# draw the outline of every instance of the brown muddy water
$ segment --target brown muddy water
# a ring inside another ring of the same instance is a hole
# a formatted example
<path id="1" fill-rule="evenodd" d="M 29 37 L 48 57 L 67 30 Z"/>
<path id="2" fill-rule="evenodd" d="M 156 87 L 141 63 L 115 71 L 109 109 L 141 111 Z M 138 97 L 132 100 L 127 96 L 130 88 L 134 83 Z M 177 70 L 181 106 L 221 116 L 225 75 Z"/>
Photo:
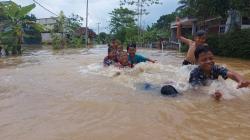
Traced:
<path id="1" fill-rule="evenodd" d="M 108 49 L 102 46 L 87 51 L 81 50 L 66 50 L 58 52 L 43 49 L 30 51 L 20 57 L 0 58 L 0 140 L 166 140 L 170 139 L 191 140 L 211 139 L 216 140 L 250 140 L 250 90 L 246 89 L 236 90 L 236 83 L 230 80 L 225 81 L 221 79 L 215 82 L 209 87 L 205 87 L 195 91 L 191 89 L 187 83 L 188 79 L 188 75 L 193 67 L 181 67 L 181 63 L 183 59 L 183 55 L 174 51 L 140 50 L 138 52 L 148 57 L 159 60 L 157 64 L 143 63 L 138 65 L 133 69 L 103 68 L 102 61 Z M 239 72 L 246 77 L 250 78 L 250 61 L 246 61 L 235 59 L 217 58 L 217 62 Z M 143 89 L 144 83 L 149 83 L 157 87 L 159 87 L 167 83 L 173 83 L 182 94 L 181 96 L 173 98 L 161 96 L 158 88 L 151 90 Z M 214 101 L 209 95 L 216 89 L 220 89 L 224 93 L 222 101 L 218 102 Z"/>

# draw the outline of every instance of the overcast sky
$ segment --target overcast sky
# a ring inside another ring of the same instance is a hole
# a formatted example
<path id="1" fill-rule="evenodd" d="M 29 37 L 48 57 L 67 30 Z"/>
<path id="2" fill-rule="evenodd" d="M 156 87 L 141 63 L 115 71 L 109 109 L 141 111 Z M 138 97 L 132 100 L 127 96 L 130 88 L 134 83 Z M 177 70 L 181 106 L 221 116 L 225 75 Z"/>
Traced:
<path id="1" fill-rule="evenodd" d="M 107 33 L 107 28 L 109 23 L 110 17 L 109 13 L 115 8 L 119 8 L 119 0 L 89 0 L 89 27 L 95 31 L 97 32 L 97 23 L 100 22 L 100 31 L 106 31 Z M 35 0 L 53 12 L 57 14 L 62 10 L 65 14 L 67 16 L 71 15 L 72 13 L 77 14 L 85 18 L 86 12 L 86 0 Z M 164 4 L 160 5 L 154 5 L 150 7 L 148 7 L 149 15 L 143 17 L 143 21 L 142 24 L 146 26 L 147 25 L 151 25 L 158 20 L 160 16 L 166 14 L 173 12 L 176 8 L 177 6 L 178 0 L 162 0 L 160 1 Z M 38 5 L 36 7 L 31 13 L 35 14 L 37 18 L 44 18 L 54 16 L 54 15 L 45 10 Z M 11 0 L 22 6 L 34 3 L 33 0 Z M 131 9 L 133 9 L 132 6 Z"/>

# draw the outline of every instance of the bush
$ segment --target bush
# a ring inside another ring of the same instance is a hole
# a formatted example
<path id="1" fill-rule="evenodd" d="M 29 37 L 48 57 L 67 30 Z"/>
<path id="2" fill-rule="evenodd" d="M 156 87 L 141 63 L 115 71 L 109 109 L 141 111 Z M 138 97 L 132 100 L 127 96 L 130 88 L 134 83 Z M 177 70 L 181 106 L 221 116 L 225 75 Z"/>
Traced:
<path id="1" fill-rule="evenodd" d="M 181 45 L 180 51 L 183 52 L 187 52 L 189 48 L 189 46 L 183 43 Z"/>
<path id="2" fill-rule="evenodd" d="M 239 58 L 250 59 L 250 29 L 243 29 L 245 30 L 230 32 L 226 34 L 218 36 L 209 36 L 208 39 L 208 43 L 211 49 L 213 50 L 214 54 L 221 56 L 232 57 Z"/>

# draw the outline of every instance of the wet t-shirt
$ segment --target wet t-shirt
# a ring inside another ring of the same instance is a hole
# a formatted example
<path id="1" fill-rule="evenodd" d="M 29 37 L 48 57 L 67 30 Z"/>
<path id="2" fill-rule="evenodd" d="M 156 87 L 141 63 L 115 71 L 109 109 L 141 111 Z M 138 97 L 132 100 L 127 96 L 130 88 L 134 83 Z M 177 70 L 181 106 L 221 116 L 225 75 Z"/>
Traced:
<path id="1" fill-rule="evenodd" d="M 111 59 L 107 56 L 105 57 L 103 62 L 104 66 L 109 66 L 116 63 L 115 62 L 115 61 Z"/>
<path id="2" fill-rule="evenodd" d="M 210 76 L 208 76 L 202 71 L 200 67 L 198 67 L 191 71 L 190 77 L 189 79 L 189 83 L 193 86 L 203 86 L 207 85 L 209 80 L 214 80 L 218 79 L 219 76 L 222 76 L 223 79 L 227 79 L 227 77 L 228 69 L 227 69 L 223 67 L 217 66 L 219 65 L 214 65 L 211 70 L 211 72 Z"/>
<path id="3" fill-rule="evenodd" d="M 131 58 L 130 54 L 128 58 L 128 59 L 131 64 L 135 64 L 143 62 L 146 62 L 148 59 L 140 55 L 137 54 L 133 57 L 135 58 Z"/>

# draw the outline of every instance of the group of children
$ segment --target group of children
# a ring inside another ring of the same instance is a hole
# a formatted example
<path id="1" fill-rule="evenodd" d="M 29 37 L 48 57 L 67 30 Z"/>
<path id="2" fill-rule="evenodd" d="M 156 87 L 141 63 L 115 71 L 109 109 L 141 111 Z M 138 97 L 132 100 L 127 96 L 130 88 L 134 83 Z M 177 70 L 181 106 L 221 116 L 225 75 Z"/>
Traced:
<path id="1" fill-rule="evenodd" d="M 212 52 L 206 43 L 206 32 L 202 30 L 199 31 L 195 34 L 194 41 L 186 38 L 181 35 L 181 23 L 179 18 L 177 16 L 176 20 L 177 32 L 177 38 L 182 42 L 189 46 L 188 52 L 186 57 L 182 64 L 183 65 L 198 65 L 198 67 L 192 70 L 190 74 L 189 82 L 192 87 L 207 86 L 214 80 L 217 80 L 220 75 L 224 79 L 230 78 L 238 83 L 237 88 L 242 88 L 250 86 L 250 80 L 246 80 L 239 74 L 233 71 L 215 64 L 214 57 Z M 117 66 L 121 68 L 128 67 L 133 67 L 140 62 L 144 62 L 148 61 L 153 63 L 157 62 L 156 61 L 144 57 L 140 55 L 136 54 L 136 44 L 129 44 L 127 47 L 127 52 L 123 51 L 123 48 L 117 40 L 113 39 L 108 49 L 108 56 L 104 60 L 104 65 L 107 66 L 113 65 Z M 164 95 L 177 95 L 178 93 L 174 87 L 170 85 L 167 85 L 161 88 L 161 93 Z M 219 91 L 215 91 L 213 95 L 215 99 L 220 100 L 223 94 Z M 196 89 L 198 88 L 193 88 Z"/>
<path id="2" fill-rule="evenodd" d="M 206 45 L 206 32 L 202 30 L 198 31 L 195 36 L 193 41 L 186 38 L 181 35 L 181 25 L 180 20 L 177 16 L 176 20 L 177 32 L 177 38 L 182 42 L 189 46 L 189 47 L 186 58 L 183 62 L 183 65 L 190 65 L 188 64 L 194 65 L 198 65 L 198 67 L 191 71 L 190 75 L 189 82 L 192 87 L 202 86 L 206 86 L 210 84 L 212 80 L 217 80 L 220 75 L 223 79 L 225 79 L 229 78 L 237 82 L 238 84 L 237 88 L 242 88 L 247 87 L 250 85 L 250 81 L 249 80 L 245 80 L 241 75 L 233 71 L 215 64 L 214 57 L 212 52 L 209 48 L 207 43 Z M 222 96 L 222 95 L 221 91 L 214 91 L 216 92 L 212 95 L 216 98 L 215 99 L 219 100 Z"/>
<path id="3" fill-rule="evenodd" d="M 135 65 L 139 63 L 148 61 L 154 63 L 157 61 L 153 60 L 152 60 L 143 56 L 136 54 L 136 44 L 133 43 L 128 45 L 127 47 L 127 51 L 124 51 L 122 46 L 118 40 L 114 39 L 111 42 L 111 43 L 108 48 L 108 56 L 105 57 L 103 62 L 104 64 L 104 66 L 108 66 L 113 65 L 120 68 L 124 68 L 128 67 L 129 68 L 133 68 L 134 66 Z"/>

